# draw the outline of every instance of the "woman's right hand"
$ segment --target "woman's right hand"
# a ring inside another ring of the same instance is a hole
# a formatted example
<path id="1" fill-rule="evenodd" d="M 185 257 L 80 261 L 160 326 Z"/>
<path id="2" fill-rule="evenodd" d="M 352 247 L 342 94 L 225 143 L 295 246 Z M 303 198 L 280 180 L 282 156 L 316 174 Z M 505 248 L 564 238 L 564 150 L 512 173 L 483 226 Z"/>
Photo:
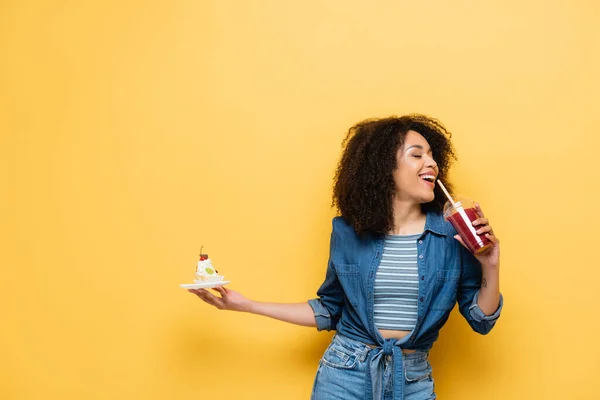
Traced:
<path id="1" fill-rule="evenodd" d="M 212 289 L 219 293 L 220 297 L 213 294 L 207 290 L 202 288 L 200 289 L 188 289 L 189 292 L 195 294 L 205 302 L 221 310 L 225 310 L 249 312 L 251 308 L 252 302 L 240 293 L 231 289 L 227 289 L 221 286 L 217 286 Z"/>

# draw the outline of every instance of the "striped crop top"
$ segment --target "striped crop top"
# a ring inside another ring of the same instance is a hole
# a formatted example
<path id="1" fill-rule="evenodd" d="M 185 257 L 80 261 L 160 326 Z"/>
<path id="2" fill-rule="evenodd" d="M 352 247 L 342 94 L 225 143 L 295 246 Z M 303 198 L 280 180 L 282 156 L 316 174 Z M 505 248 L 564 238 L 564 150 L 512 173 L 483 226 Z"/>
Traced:
<path id="1" fill-rule="evenodd" d="M 411 235 L 386 235 L 381 261 L 376 274 L 374 289 L 374 318 L 375 326 L 379 329 L 412 331 L 416 325 L 419 287 L 417 257 L 417 241 L 421 234 Z"/>

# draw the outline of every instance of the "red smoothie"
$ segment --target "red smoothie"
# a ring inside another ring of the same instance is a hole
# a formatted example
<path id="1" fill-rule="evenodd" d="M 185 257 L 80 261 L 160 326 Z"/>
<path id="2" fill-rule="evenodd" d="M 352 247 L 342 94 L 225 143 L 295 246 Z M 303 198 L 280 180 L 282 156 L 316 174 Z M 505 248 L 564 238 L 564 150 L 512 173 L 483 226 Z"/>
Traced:
<path id="1" fill-rule="evenodd" d="M 472 253 L 477 254 L 485 251 L 492 247 L 491 241 L 483 235 L 476 234 L 477 227 L 472 226 L 472 222 L 478 218 L 478 214 L 474 208 L 463 209 L 460 207 L 461 211 L 456 211 L 446 219 L 451 223 Z"/>

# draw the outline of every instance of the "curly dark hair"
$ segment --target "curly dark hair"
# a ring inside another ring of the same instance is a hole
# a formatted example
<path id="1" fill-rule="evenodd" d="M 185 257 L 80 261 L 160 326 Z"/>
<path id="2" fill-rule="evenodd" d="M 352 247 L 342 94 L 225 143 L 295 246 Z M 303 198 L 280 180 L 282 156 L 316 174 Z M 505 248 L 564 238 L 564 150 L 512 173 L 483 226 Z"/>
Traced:
<path id="1" fill-rule="evenodd" d="M 354 229 L 361 236 L 367 234 L 384 235 L 392 229 L 394 224 L 392 207 L 395 190 L 393 172 L 397 167 L 397 152 L 402 145 L 409 130 L 416 131 L 424 137 L 432 148 L 433 157 L 439 168 L 438 179 L 442 180 L 450 193 L 453 187 L 447 179 L 449 167 L 456 158 L 450 139 L 451 133 L 436 119 L 420 114 L 410 114 L 399 117 L 375 118 L 362 121 L 350 128 L 342 144 L 343 151 L 335 173 L 332 207 L 336 207 L 341 215 Z M 436 185 L 434 189 L 434 201 L 422 205 L 423 211 L 441 211 L 446 199 L 440 187 Z"/>

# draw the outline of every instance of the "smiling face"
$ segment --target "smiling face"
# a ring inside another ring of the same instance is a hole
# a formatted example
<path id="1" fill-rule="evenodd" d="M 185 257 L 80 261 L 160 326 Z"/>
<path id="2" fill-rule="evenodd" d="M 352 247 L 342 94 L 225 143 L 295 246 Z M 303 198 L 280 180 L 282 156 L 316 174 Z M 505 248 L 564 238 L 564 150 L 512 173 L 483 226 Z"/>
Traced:
<path id="1" fill-rule="evenodd" d="M 433 158 L 431 147 L 425 138 L 415 131 L 409 130 L 406 134 L 403 146 L 400 147 L 396 155 L 397 163 L 397 167 L 393 173 L 396 190 L 396 199 L 403 201 L 413 202 L 419 204 L 430 202 L 434 200 L 434 193 L 435 183 L 438 173 L 438 168 L 437 164 Z"/>

